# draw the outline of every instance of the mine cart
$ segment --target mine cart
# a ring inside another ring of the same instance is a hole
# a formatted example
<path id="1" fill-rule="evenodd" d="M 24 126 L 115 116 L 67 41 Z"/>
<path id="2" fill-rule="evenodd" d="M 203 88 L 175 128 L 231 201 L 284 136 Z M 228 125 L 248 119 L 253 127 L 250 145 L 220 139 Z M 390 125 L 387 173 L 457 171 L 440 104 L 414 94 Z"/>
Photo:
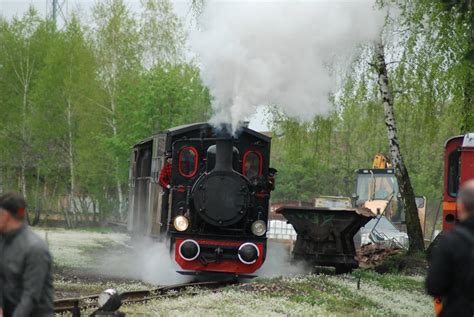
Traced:
<path id="1" fill-rule="evenodd" d="M 276 212 L 282 214 L 294 228 L 297 233 L 297 239 L 293 251 L 293 258 L 308 261 L 317 266 L 330 266 L 335 267 L 337 273 L 349 272 L 354 268 L 358 268 L 358 263 L 355 259 L 356 252 L 353 239 L 355 234 L 369 221 L 375 216 L 370 210 L 363 208 L 333 208 L 299 207 L 289 206 L 279 208 Z"/>

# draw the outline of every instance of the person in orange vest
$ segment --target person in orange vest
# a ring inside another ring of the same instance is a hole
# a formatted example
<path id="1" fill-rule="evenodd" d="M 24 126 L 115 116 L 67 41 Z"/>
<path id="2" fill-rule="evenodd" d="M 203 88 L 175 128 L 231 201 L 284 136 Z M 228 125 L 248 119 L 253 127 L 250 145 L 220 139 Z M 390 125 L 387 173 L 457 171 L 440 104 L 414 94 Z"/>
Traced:
<path id="1" fill-rule="evenodd" d="M 426 280 L 426 286 L 427 292 L 435 298 L 435 309 L 438 316 L 445 316 L 470 317 L 474 316 L 474 205 L 474 178 L 464 183 L 460 189 L 458 194 L 457 207 L 457 212 L 460 223 L 453 229 L 441 235 L 437 243 L 433 248 L 432 253 L 429 259 L 429 268 Z"/>

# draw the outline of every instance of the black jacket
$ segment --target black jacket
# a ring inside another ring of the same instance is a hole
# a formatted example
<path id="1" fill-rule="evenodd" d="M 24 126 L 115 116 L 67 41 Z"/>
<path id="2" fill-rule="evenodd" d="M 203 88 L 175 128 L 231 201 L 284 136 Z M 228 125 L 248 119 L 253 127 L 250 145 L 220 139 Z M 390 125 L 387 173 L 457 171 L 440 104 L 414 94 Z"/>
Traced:
<path id="1" fill-rule="evenodd" d="M 5 317 L 50 316 L 54 315 L 53 314 L 52 260 L 46 243 L 39 237 L 26 225 L 18 230 L 0 235 L 0 307 L 3 307 Z"/>
<path id="2" fill-rule="evenodd" d="M 428 275 L 426 281 L 426 287 L 429 294 L 443 299 L 443 308 L 441 316 L 474 316 L 474 216 L 472 216 L 460 223 L 453 229 L 443 234 L 438 238 L 429 258 L 429 266 Z"/>

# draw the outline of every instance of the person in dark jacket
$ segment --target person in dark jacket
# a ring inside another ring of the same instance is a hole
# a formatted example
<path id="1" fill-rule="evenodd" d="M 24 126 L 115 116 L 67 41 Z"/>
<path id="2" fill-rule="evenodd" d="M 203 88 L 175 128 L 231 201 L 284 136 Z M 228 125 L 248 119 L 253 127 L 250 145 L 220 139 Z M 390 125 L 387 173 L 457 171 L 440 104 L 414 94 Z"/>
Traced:
<path id="1" fill-rule="evenodd" d="M 441 235 L 433 248 L 432 252 L 429 259 L 429 268 L 426 283 L 427 292 L 431 295 L 442 299 L 442 307 L 441 316 L 474 316 L 474 206 L 474 179 L 464 183 L 459 192 L 457 204 L 457 211 L 460 222 L 455 228 Z"/>
<path id="2" fill-rule="evenodd" d="M 42 239 L 33 232 L 25 222 L 25 214 L 26 202 L 21 195 L 14 193 L 8 193 L 0 196 L 0 317 L 53 316 L 54 311 L 53 306 L 52 265 L 52 260 L 46 244 Z"/>

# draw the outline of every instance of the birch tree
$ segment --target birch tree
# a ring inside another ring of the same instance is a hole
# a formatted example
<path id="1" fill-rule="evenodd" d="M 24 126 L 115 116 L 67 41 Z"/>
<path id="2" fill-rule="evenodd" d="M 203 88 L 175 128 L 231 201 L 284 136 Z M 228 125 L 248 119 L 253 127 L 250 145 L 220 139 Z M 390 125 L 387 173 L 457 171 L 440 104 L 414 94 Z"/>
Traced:
<path id="1" fill-rule="evenodd" d="M 18 166 L 19 171 L 18 180 L 18 186 L 21 193 L 27 198 L 27 181 L 26 177 L 27 169 L 32 166 L 31 160 L 33 155 L 30 152 L 30 147 L 32 135 L 29 126 L 31 107 L 30 98 L 34 76 L 41 62 L 40 52 L 37 45 L 35 34 L 39 26 L 40 21 L 35 10 L 31 7 L 21 19 L 15 17 L 11 23 L 7 23 L 5 20 L 1 21 L 0 42 L 0 53 L 3 58 L 2 71 L 11 75 L 3 78 L 4 82 L 4 86 L 9 92 L 10 100 L 6 101 L 12 108 L 9 109 L 12 121 L 5 124 L 9 127 L 4 127 L 3 132 L 3 136 L 18 144 L 17 150 L 11 152 L 17 159 L 11 161 L 14 166 Z"/>
<path id="2" fill-rule="evenodd" d="M 387 69 L 387 65 L 385 60 L 384 47 L 382 43 L 378 43 L 376 47 L 376 67 L 378 75 L 378 80 L 379 88 L 382 99 L 385 116 L 385 122 L 387 129 L 388 142 L 393 165 L 395 169 L 395 174 L 398 182 L 401 200 L 405 212 L 407 231 L 409 238 L 409 253 L 413 254 L 419 251 L 424 251 L 424 243 L 423 236 L 418 214 L 414 191 L 410 179 L 400 148 L 394 111 L 394 101 L 392 92 L 389 81 Z"/>
<path id="3" fill-rule="evenodd" d="M 46 175 L 54 173 L 54 169 L 62 169 L 61 174 L 68 191 L 68 201 L 67 211 L 72 215 L 76 215 L 75 199 L 78 195 L 77 187 L 76 156 L 76 146 L 78 135 L 78 121 L 84 118 L 84 114 L 89 113 L 92 106 L 91 98 L 95 95 L 93 90 L 97 90 L 95 83 L 95 65 L 93 53 L 86 43 L 81 26 L 77 18 L 73 17 L 64 32 L 55 32 L 55 41 L 50 45 L 45 60 L 45 64 L 40 73 L 40 80 L 37 85 L 34 98 L 38 106 L 36 125 L 35 123 L 36 134 L 39 138 L 37 147 L 42 149 L 49 148 L 49 152 L 43 157 L 43 167 Z M 48 129 L 43 128 L 48 125 L 52 127 Z M 57 162 L 64 162 L 62 165 Z M 66 214 L 66 219 L 70 216 Z M 73 223 L 68 221 L 69 225 Z"/>
<path id="4" fill-rule="evenodd" d="M 103 116 L 105 123 L 110 129 L 110 137 L 105 136 L 104 141 L 111 145 L 120 143 L 120 129 L 118 120 L 119 112 L 119 98 L 121 85 L 128 80 L 134 81 L 130 77 L 135 75 L 140 66 L 139 61 L 139 57 L 141 51 L 136 21 L 131 17 L 130 12 L 122 0 L 105 0 L 97 3 L 93 10 L 94 21 L 97 27 L 93 35 L 95 51 L 99 69 L 99 79 L 103 86 L 104 94 L 104 98 L 103 102 L 96 105 L 103 110 Z M 123 219 L 125 200 L 122 185 L 125 181 L 121 178 L 127 174 L 120 171 L 120 153 L 114 153 L 114 158 L 112 163 L 115 167 L 115 172 L 113 176 L 115 179 L 119 207 L 118 208 L 119 213 Z M 117 149 L 112 148 L 112 152 Z"/>
<path id="5" fill-rule="evenodd" d="M 159 63 L 168 63 L 175 64 L 184 60 L 184 48 L 186 38 L 183 25 L 181 21 L 173 10 L 173 6 L 170 0 L 141 0 L 143 11 L 141 15 L 140 28 L 140 36 L 143 47 L 143 58 L 145 67 L 150 68 L 154 67 Z"/>

